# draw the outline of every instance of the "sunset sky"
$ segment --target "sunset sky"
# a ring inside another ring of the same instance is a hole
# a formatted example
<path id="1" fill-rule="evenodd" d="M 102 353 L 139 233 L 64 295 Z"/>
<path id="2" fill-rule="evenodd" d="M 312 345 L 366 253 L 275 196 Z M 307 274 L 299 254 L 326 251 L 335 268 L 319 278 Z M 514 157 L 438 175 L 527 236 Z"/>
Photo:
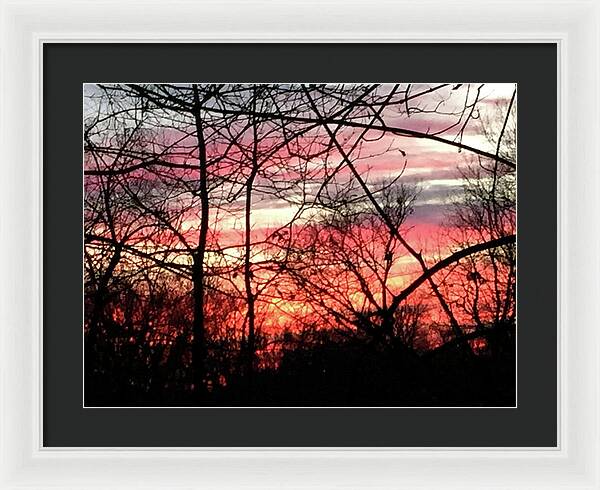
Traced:
<path id="1" fill-rule="evenodd" d="M 86 396 L 93 404 L 164 403 L 259 403 L 434 404 L 511 405 L 514 399 L 513 377 L 516 316 L 516 84 L 449 83 L 341 84 L 274 83 L 270 84 L 152 84 L 118 83 L 84 85 L 83 155 L 84 179 L 84 260 Z M 451 377 L 459 391 L 447 385 Z"/>
<path id="2" fill-rule="evenodd" d="M 408 236 L 425 252 L 435 245 L 435 253 L 440 253 L 439 244 L 443 240 L 450 224 L 446 218 L 452 199 L 462 193 L 464 182 L 459 169 L 463 169 L 477 157 L 469 152 L 437 141 L 386 134 L 376 142 L 365 144 L 361 152 L 361 160 L 356 163 L 357 168 L 366 175 L 369 183 L 393 179 L 401 175 L 401 182 L 416 185 L 420 192 L 415 204 L 414 212 L 408 219 Z M 473 102 L 477 88 L 481 87 L 476 108 L 477 119 L 470 121 L 464 129 L 461 140 L 464 144 L 495 153 L 495 145 L 483 133 L 480 122 L 486 118 L 503 117 L 516 85 L 505 84 L 471 84 L 452 91 L 451 87 L 458 84 L 450 84 L 450 88 L 420 100 L 425 108 L 449 113 L 457 111 L 466 101 Z M 292 219 L 298 208 L 266 195 L 261 195 L 259 190 L 253 200 L 252 217 L 252 228 L 256 236 L 283 225 Z M 409 117 L 384 112 L 383 116 L 387 125 L 401 127 L 431 134 L 443 130 L 441 137 L 447 140 L 457 140 L 461 125 L 447 129 L 457 118 L 453 115 L 414 113 Z M 231 237 L 231 243 L 241 243 L 243 224 L 237 216 L 219 223 L 220 231 Z M 349 170 L 345 167 L 337 174 L 348 179 L 352 178 Z M 414 92 L 426 88 L 428 84 L 413 84 Z M 407 256 L 403 265 L 409 265 L 415 261 Z M 315 161 L 314 165 L 317 169 L 323 162 Z M 193 220 L 189 225 L 195 227 Z"/>
<path id="3" fill-rule="evenodd" d="M 409 242 L 431 262 L 441 259 L 450 249 L 448 231 L 452 225 L 448 216 L 452 200 L 462 194 L 464 182 L 460 171 L 476 162 L 477 155 L 439 141 L 369 131 L 350 156 L 356 168 L 370 187 L 398 178 L 401 184 L 415 185 L 419 192 L 413 211 L 402 228 Z M 456 141 L 494 154 L 498 128 L 489 127 L 490 135 L 486 136 L 482 128 L 487 121 L 503 119 L 516 84 L 465 84 L 451 83 L 432 93 L 418 97 L 418 103 L 406 113 L 395 107 L 385 108 L 380 117 L 386 125 L 438 136 L 447 141 Z M 287 192 L 285 201 L 271 194 L 271 178 L 283 185 L 298 175 L 282 173 L 277 158 L 288 158 L 279 154 L 263 163 L 268 179 L 260 175 L 256 177 L 250 221 L 252 241 L 258 243 L 294 220 L 294 230 L 301 230 L 304 223 L 309 223 L 317 211 L 304 200 L 302 206 L 290 204 L 295 200 L 300 201 L 300 183 Z M 244 195 L 240 192 L 237 199 L 210 211 L 210 248 L 221 248 L 218 253 L 208 253 L 207 264 L 241 264 L 244 254 Z M 195 142 L 189 119 L 174 125 L 167 112 L 159 113 L 151 122 L 155 132 L 153 145 L 168 149 L 168 161 L 181 164 L 196 165 Z M 332 169 L 343 160 L 337 151 L 331 151 L 325 160 L 319 158 L 297 163 L 306 173 L 301 190 L 309 197 L 320 188 L 324 168 Z M 420 270 L 414 258 L 403 250 L 395 259 L 388 281 L 390 287 L 398 289 L 409 283 Z M 197 239 L 201 213 L 196 206 L 186 211 L 176 227 L 192 244 Z M 95 98 L 99 91 L 97 86 L 88 83 L 85 87 L 85 117 L 93 117 L 101 108 Z M 169 185 L 163 174 L 141 170 L 131 173 L 133 177 L 162 189 Z M 161 238 L 154 234 L 145 238 L 145 248 L 173 247 L 173 237 Z M 346 151 L 352 147 L 358 132 L 352 129 L 342 131 L 339 136 Z M 214 197 L 235 192 L 237 184 L 229 180 L 212 190 Z M 354 179 L 348 167 L 341 167 L 333 181 L 341 185 Z M 224 146 L 216 140 L 211 146 L 209 134 L 207 145 L 210 158 L 218 159 Z M 269 257 L 261 245 L 252 245 L 252 260 L 258 262 Z M 215 176 L 228 171 L 236 165 L 234 152 L 230 161 L 216 163 L 226 170 L 215 170 Z M 425 92 L 435 84 L 410 84 L 407 88 L 413 93 Z M 87 158 L 86 170 L 112 164 L 110 156 L 102 163 Z M 197 179 L 195 171 L 175 171 L 176 175 Z M 383 95 L 391 90 L 392 85 L 383 85 L 378 89 Z M 100 235 L 107 232 L 101 222 L 94 231 Z M 190 262 L 185 254 L 173 260 L 186 264 Z M 242 134 L 241 141 L 250 148 L 247 132 Z M 178 196 L 171 203 L 183 202 L 189 198 Z M 285 302 L 276 298 L 268 301 L 280 306 Z M 93 177 L 87 177 L 86 190 L 92 181 Z M 209 107 L 205 117 L 213 117 Z"/>

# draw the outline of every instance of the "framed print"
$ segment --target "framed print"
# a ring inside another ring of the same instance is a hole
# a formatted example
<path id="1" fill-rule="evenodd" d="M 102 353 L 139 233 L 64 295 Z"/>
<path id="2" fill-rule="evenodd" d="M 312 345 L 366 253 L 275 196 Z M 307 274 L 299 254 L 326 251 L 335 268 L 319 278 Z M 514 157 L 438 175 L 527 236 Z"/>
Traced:
<path id="1" fill-rule="evenodd" d="M 2 487 L 103 487 L 270 488 L 465 486 L 599 488 L 598 359 L 598 235 L 592 223 L 597 210 L 598 6 L 589 3 L 549 4 L 541 11 L 528 1 L 509 9 L 497 2 L 472 3 L 467 14 L 450 5 L 380 5 L 359 15 L 365 6 L 332 1 L 323 5 L 182 3 L 169 8 L 144 1 L 107 5 L 58 2 L 36 5 L 3 2 L 2 138 L 3 186 L 2 298 Z"/>

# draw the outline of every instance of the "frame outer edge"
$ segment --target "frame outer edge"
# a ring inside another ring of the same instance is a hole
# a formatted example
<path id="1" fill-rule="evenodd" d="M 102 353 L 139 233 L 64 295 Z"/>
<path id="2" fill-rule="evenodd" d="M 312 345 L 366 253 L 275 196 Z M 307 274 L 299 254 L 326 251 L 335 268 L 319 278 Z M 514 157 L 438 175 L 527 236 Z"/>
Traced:
<path id="1" fill-rule="evenodd" d="M 38 488 L 83 488 L 102 485 L 108 488 L 129 488 L 143 479 L 149 488 L 179 487 L 264 488 L 291 484 L 290 488 L 370 487 L 389 488 L 402 483 L 432 488 L 445 484 L 451 488 L 479 487 L 486 470 L 499 478 L 493 484 L 509 488 L 600 488 L 599 384 L 600 266 L 600 233 L 591 218 L 600 214 L 600 182 L 599 159 L 600 109 L 598 91 L 600 76 L 600 7 L 595 1 L 577 0 L 568 4 L 532 0 L 510 3 L 512 23 L 503 34 L 498 27 L 480 35 L 497 22 L 487 14 L 509 8 L 506 3 L 492 1 L 481 7 L 465 0 L 456 3 L 456 10 L 468 6 L 467 21 L 481 20 L 480 33 L 442 23 L 436 17 L 424 35 L 427 8 L 447 13 L 447 3 L 429 0 L 425 7 L 379 0 L 379 7 L 391 10 L 390 19 L 405 12 L 420 23 L 402 40 L 388 22 L 381 32 L 374 23 L 350 18 L 357 10 L 357 2 L 328 1 L 324 17 L 339 29 L 325 30 L 321 19 L 313 30 L 302 15 L 289 33 L 277 30 L 276 22 L 303 10 L 290 0 L 281 2 L 271 18 L 263 19 L 239 2 L 206 2 L 202 5 L 218 16 L 233 15 L 233 20 L 216 22 L 207 33 L 198 34 L 192 20 L 180 20 L 189 30 L 153 31 L 158 22 L 156 1 L 95 3 L 66 1 L 17 3 L 1 0 L 1 9 L 0 136 L 0 237 L 0 339 L 0 488 L 31 486 Z M 224 450 L 218 451 L 118 450 L 84 450 L 50 451 L 41 447 L 40 341 L 41 333 L 41 144 L 40 43 L 61 40 L 183 40 L 216 41 L 337 40 L 460 41 L 480 38 L 503 40 L 559 40 L 561 57 L 559 120 L 559 281 L 560 309 L 561 451 L 454 451 L 442 450 L 363 451 Z M 116 26 L 110 24 L 114 14 L 88 18 L 106 7 L 123 14 Z M 428 463 L 438 466 L 441 476 L 414 473 Z M 463 480 L 460 469 L 475 464 L 470 484 Z M 185 2 L 172 6 L 198 14 L 202 9 Z M 147 23 L 131 5 L 148 7 Z M 258 28 L 242 30 L 246 19 L 255 20 Z M 336 8 L 349 10 L 335 20 Z M 89 31 L 79 23 L 84 18 Z M 567 331 L 566 325 L 581 325 Z M 235 5 L 235 15 L 227 10 Z M 261 7 L 273 4 L 256 2 Z"/>

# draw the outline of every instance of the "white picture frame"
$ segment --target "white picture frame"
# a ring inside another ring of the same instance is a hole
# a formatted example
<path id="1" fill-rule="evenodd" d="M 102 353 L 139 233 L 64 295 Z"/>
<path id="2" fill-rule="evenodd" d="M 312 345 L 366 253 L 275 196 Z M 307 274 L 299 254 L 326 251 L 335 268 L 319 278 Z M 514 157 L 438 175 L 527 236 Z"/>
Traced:
<path id="1" fill-rule="evenodd" d="M 595 1 L 486 1 L 478 0 L 417 2 L 377 0 L 358 2 L 350 0 L 208 1 L 17 1 L 1 0 L 1 38 L 0 243 L 0 356 L 1 378 L 0 411 L 0 489 L 13 488 L 219 488 L 415 488 L 600 488 L 600 231 L 595 219 L 600 215 L 600 102 L 600 4 Z M 129 42 L 546 42 L 558 45 L 558 235 L 559 347 L 558 448 L 194 448 L 44 448 L 42 442 L 41 354 L 42 350 L 42 48 L 46 42 Z"/>

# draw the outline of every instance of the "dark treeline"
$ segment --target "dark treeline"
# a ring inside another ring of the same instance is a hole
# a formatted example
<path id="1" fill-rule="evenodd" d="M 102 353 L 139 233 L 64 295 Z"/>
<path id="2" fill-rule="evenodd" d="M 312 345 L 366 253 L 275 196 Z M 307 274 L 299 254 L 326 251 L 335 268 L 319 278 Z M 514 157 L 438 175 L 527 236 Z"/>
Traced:
<path id="1" fill-rule="evenodd" d="M 484 85 L 458 84 L 419 85 L 185 84 L 98 84 L 86 86 L 84 119 L 85 227 L 85 404 L 91 406 L 173 405 L 260 406 L 507 406 L 515 403 L 516 185 L 516 89 L 506 98 L 486 100 Z M 456 186 L 446 194 L 432 195 L 409 170 L 418 147 L 453 155 Z M 425 244 L 415 238 L 416 217 L 423 208 L 441 200 L 443 227 Z M 396 165 L 387 177 L 373 176 L 372 170 L 381 161 Z"/>

